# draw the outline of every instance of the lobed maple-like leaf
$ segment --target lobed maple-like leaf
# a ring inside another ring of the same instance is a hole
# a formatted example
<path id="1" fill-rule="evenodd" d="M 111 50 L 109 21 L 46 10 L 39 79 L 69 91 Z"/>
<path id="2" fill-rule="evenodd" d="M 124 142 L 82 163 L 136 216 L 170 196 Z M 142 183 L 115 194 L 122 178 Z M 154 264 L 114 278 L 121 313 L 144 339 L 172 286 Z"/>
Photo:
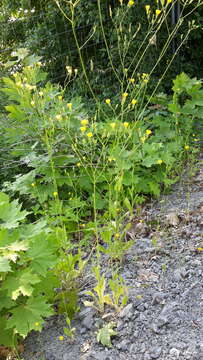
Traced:
<path id="1" fill-rule="evenodd" d="M 37 330 L 41 331 L 44 320 L 43 318 L 53 315 L 54 311 L 51 309 L 50 305 L 46 303 L 44 297 L 30 297 L 25 305 L 20 305 L 16 307 L 10 311 L 12 315 L 7 321 L 7 329 L 14 328 L 15 331 L 23 337 L 24 337 L 32 330 Z"/>
<path id="2" fill-rule="evenodd" d="M 28 212 L 24 210 L 23 212 L 21 209 L 21 204 L 20 206 L 16 200 L 15 200 L 10 203 L 9 202 L 9 196 L 3 193 L 0 193 L 0 219 L 4 222 L 1 224 L 1 228 L 4 228 L 9 229 L 14 228 L 18 226 L 20 221 L 24 219 L 28 213 Z"/>
<path id="3" fill-rule="evenodd" d="M 34 272 L 39 274 L 42 276 L 46 276 L 48 268 L 53 268 L 57 261 L 57 256 L 52 254 L 54 253 L 55 248 L 53 249 L 50 243 L 44 238 L 42 233 L 42 235 L 35 239 L 35 241 L 30 247 L 26 254 L 26 257 L 27 255 L 29 259 L 31 259 L 30 267 L 33 271 Z"/>
<path id="4" fill-rule="evenodd" d="M 15 272 L 15 274 L 8 276 L 5 280 L 2 286 L 2 290 L 7 290 L 8 296 L 9 296 L 14 300 L 16 300 L 21 294 L 25 296 L 31 296 L 33 291 L 33 285 L 38 284 L 36 283 L 40 282 L 40 278 L 29 269 L 24 269 L 26 270 L 20 270 Z"/>

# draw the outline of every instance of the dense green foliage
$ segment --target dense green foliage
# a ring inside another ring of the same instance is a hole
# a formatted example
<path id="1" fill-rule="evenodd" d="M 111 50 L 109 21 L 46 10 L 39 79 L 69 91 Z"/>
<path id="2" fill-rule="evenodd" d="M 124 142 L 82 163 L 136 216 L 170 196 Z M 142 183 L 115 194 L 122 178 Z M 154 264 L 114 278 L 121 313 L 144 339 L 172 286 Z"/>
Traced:
<path id="1" fill-rule="evenodd" d="M 96 284 L 84 295 L 88 297 L 83 303 L 103 313 L 108 306 L 119 312 L 128 302 L 127 288 L 118 270 L 118 264 L 122 266 L 125 255 L 134 242 L 127 235 L 135 215 L 139 218 L 141 204 L 150 197 L 157 197 L 177 181 L 185 162 L 193 160 L 198 148 L 199 134 L 195 130 L 195 124 L 203 120 L 203 90 L 201 81 L 182 72 L 176 76 L 177 70 L 176 56 L 183 57 L 189 73 L 194 74 L 199 63 L 189 63 L 193 55 L 186 48 L 195 36 L 201 39 L 202 34 L 193 22 L 188 25 L 187 21 L 193 15 L 201 25 L 201 0 L 194 1 L 186 0 L 181 6 L 183 11 L 177 26 L 172 29 L 170 22 L 171 0 L 138 4 L 133 1 L 83 1 L 67 2 L 22 0 L 20 9 L 19 1 L 2 0 L 1 5 L 2 36 L 1 43 L 6 51 L 1 54 L 2 67 L 1 92 L 0 182 L 1 186 L 0 203 L 0 345 L 13 347 L 32 330 L 40 331 L 45 318 L 52 315 L 56 309 L 66 315 L 65 336 L 75 336 L 75 330 L 71 325 L 71 320 L 79 309 L 78 298 L 81 276 L 87 263 L 91 261 Z M 111 346 L 111 338 L 115 333 L 114 324 L 110 323 L 99 330 L 97 340 L 107 346 Z M 107 254 L 112 270 L 112 278 L 107 280 L 99 265 L 102 254 Z M 182 45 L 182 52 L 178 54 L 178 45 Z M 170 54 L 173 45 L 174 54 Z M 159 91 L 165 89 L 166 93 Z"/>

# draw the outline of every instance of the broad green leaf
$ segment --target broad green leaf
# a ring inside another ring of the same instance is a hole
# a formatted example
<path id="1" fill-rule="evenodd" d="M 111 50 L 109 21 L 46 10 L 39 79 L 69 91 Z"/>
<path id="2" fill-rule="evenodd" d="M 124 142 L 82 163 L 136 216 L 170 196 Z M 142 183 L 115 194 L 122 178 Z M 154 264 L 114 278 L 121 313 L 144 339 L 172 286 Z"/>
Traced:
<path id="1" fill-rule="evenodd" d="M 3 272 L 11 272 L 12 270 L 8 259 L 4 257 L 0 256 L 0 273 Z"/>
<path id="2" fill-rule="evenodd" d="M 15 303 L 9 296 L 8 298 L 7 291 L 1 291 L 0 289 L 0 311 L 5 308 L 6 309 L 12 308 L 15 304 Z"/>
<path id="3" fill-rule="evenodd" d="M 48 269 L 53 267 L 57 262 L 57 256 L 53 254 L 55 248 L 52 248 L 50 242 L 47 240 L 45 235 L 41 234 L 41 236 L 37 236 L 27 252 L 26 255 L 30 260 L 30 267 L 34 272 L 44 276 L 46 275 Z"/>
<path id="4" fill-rule="evenodd" d="M 13 332 L 13 328 L 9 329 L 6 328 L 7 324 L 7 320 L 6 317 L 1 317 L 0 315 L 0 346 L 13 347 L 16 345 L 15 342 L 15 337 Z"/>
<path id="5" fill-rule="evenodd" d="M 15 242 L 9 246 L 9 250 L 12 251 L 16 252 L 23 251 L 27 250 L 28 248 L 28 243 L 25 241 L 17 241 Z"/>
<path id="6" fill-rule="evenodd" d="M 23 269 L 16 271 L 15 274 L 8 276 L 2 285 L 2 290 L 7 290 L 8 292 L 8 296 L 9 296 L 14 300 L 15 300 L 21 295 L 27 296 L 31 296 L 31 295 L 33 291 L 33 285 L 37 284 L 40 280 L 38 276 L 33 273 L 30 269 L 21 270 Z"/>
<path id="7" fill-rule="evenodd" d="M 19 306 L 15 308 L 10 311 L 12 315 L 7 322 L 7 329 L 14 328 L 17 333 L 24 337 L 32 330 L 37 330 L 41 331 L 43 322 L 43 317 L 47 317 L 52 316 L 54 312 L 51 308 L 49 304 L 46 303 L 44 297 L 32 297 L 28 299 L 27 303 Z"/>
<path id="8" fill-rule="evenodd" d="M 4 108 L 9 112 L 9 117 L 15 120 L 19 121 L 23 121 L 27 119 L 27 117 L 25 111 L 21 110 L 19 106 L 20 105 L 9 105 Z"/>
<path id="9" fill-rule="evenodd" d="M 28 213 L 27 211 L 21 211 L 21 204 L 20 206 L 16 200 L 12 201 L 14 202 L 9 203 L 9 199 L 7 195 L 3 193 L 0 193 L 0 218 L 3 222 L 1 225 L 2 228 L 6 228 L 9 229 L 17 227 L 20 221 L 24 219 Z"/>

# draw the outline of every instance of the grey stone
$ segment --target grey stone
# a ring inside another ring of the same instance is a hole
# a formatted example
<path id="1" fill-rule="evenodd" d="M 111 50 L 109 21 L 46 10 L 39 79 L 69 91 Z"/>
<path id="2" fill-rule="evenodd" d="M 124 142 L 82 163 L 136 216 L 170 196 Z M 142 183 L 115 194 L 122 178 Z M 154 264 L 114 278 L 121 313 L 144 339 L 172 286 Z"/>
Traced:
<path id="1" fill-rule="evenodd" d="M 162 348 L 160 347 L 154 347 L 150 349 L 150 353 L 151 359 L 158 359 L 160 357 L 162 350 Z"/>
<path id="2" fill-rule="evenodd" d="M 167 294 L 165 293 L 160 292 L 156 292 L 153 296 L 152 303 L 152 305 L 161 304 L 165 304 L 165 300 L 167 296 Z"/>
<path id="3" fill-rule="evenodd" d="M 127 317 L 130 313 L 132 314 L 133 305 L 134 304 L 130 303 L 125 307 L 123 308 L 119 315 L 120 319 L 121 318 Z"/>
<path id="4" fill-rule="evenodd" d="M 180 355 L 180 351 L 179 350 L 175 348 L 171 348 L 169 352 L 170 356 L 174 359 L 178 359 Z"/>
<path id="5" fill-rule="evenodd" d="M 118 344 L 117 343 L 117 348 L 123 351 L 125 351 L 129 350 L 129 341 L 125 339 L 123 340 Z"/>
<path id="6" fill-rule="evenodd" d="M 83 319 L 82 324 L 86 329 L 90 330 L 92 327 L 94 322 L 93 315 L 94 314 L 90 313 Z"/>
<path id="7" fill-rule="evenodd" d="M 71 356 L 74 358 L 74 354 L 71 355 L 71 352 L 67 353 L 64 353 L 63 356 L 62 360 L 70 360 Z"/>
<path id="8" fill-rule="evenodd" d="M 151 360 L 152 359 L 150 354 L 149 353 L 145 353 L 143 359 L 144 360 Z"/>
<path id="9" fill-rule="evenodd" d="M 47 352 L 46 351 L 45 358 L 47 360 L 56 360 L 56 359 L 55 355 L 51 354 L 53 353 Z"/>

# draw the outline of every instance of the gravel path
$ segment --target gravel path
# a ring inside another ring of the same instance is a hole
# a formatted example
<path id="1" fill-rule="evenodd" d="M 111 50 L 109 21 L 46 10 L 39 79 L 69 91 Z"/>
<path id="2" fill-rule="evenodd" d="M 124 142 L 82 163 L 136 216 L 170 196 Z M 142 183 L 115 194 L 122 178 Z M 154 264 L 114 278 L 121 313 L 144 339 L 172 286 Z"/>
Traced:
<path id="1" fill-rule="evenodd" d="M 73 325 L 76 329 L 76 336 L 74 342 L 65 337 L 63 341 L 59 341 L 59 336 L 63 334 L 63 328 L 65 324 L 63 317 L 54 317 L 47 322 L 41 334 L 32 333 L 25 342 L 26 351 L 22 356 L 24 360 L 149 360 L 153 359 L 166 360 L 172 360 L 176 359 L 185 360 L 203 360 L 203 252 L 200 248 L 203 248 L 203 163 L 201 159 L 199 166 L 199 170 L 192 179 L 184 176 L 182 182 L 175 186 L 173 192 L 144 209 L 139 218 L 135 218 L 133 225 L 128 234 L 129 238 L 136 239 L 135 244 L 126 255 L 121 273 L 129 287 L 129 303 L 115 318 L 117 335 L 112 338 L 112 348 L 106 348 L 96 341 L 96 331 L 112 318 L 102 318 L 91 308 L 86 308 L 82 306 Z"/>

